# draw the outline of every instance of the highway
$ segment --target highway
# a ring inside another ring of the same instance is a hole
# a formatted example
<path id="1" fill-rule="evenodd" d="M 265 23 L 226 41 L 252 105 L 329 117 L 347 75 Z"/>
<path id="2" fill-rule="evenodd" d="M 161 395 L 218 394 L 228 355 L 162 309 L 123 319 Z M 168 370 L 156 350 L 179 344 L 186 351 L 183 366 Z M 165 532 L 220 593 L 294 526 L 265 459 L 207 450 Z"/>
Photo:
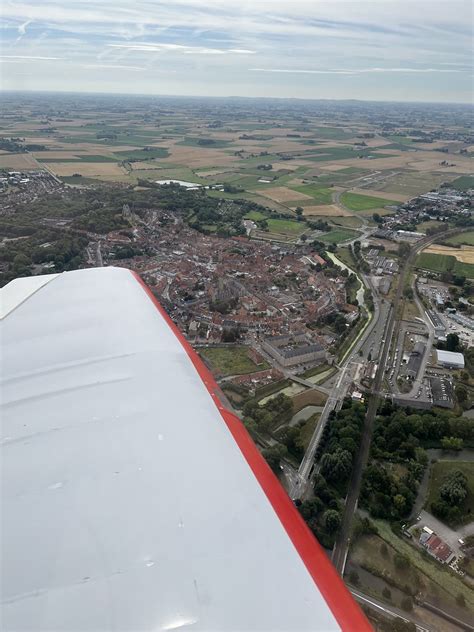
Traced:
<path id="1" fill-rule="evenodd" d="M 362 481 L 363 472 L 368 459 L 374 421 L 377 412 L 388 355 L 390 350 L 393 333 L 399 329 L 403 312 L 402 308 L 403 294 L 407 277 L 418 252 L 437 239 L 440 235 L 434 235 L 422 239 L 413 246 L 400 272 L 397 289 L 392 309 L 385 326 L 384 340 L 368 405 L 360 446 L 354 462 L 348 493 L 346 498 L 341 528 L 334 546 L 332 560 L 337 570 L 343 575 L 350 543 L 350 538 L 352 519 L 357 507 Z M 445 234 L 453 234 L 461 231 L 456 229 Z"/>

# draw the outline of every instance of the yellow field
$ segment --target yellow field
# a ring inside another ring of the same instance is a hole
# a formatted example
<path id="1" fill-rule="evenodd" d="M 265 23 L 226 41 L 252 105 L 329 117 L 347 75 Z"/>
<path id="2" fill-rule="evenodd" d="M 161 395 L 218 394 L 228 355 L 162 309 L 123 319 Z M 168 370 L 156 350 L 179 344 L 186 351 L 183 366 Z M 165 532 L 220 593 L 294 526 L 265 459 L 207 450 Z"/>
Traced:
<path id="1" fill-rule="evenodd" d="M 344 165 L 339 164 L 335 163 L 328 163 L 330 164 L 325 164 L 321 165 L 321 169 L 325 170 L 326 171 L 335 172 L 346 169 L 346 166 Z"/>
<path id="2" fill-rule="evenodd" d="M 222 165 L 226 165 L 234 163 L 240 159 L 217 149 L 206 149 L 182 146 L 171 145 L 168 148 L 171 155 L 162 161 L 174 164 L 181 164 L 190 167 L 204 167 L 215 164 Z"/>
<path id="3" fill-rule="evenodd" d="M 0 155 L 0 168 L 12 170 L 34 170 L 40 168 L 37 162 L 31 154 L 22 153 L 24 154 L 12 154 Z"/>
<path id="4" fill-rule="evenodd" d="M 274 187 L 268 189 L 257 191 L 258 194 L 271 199 L 277 202 L 285 202 L 299 200 L 310 200 L 313 198 L 310 196 L 290 189 L 286 187 Z"/>
<path id="5" fill-rule="evenodd" d="M 118 163 L 109 162 L 105 163 L 72 163 L 50 163 L 45 165 L 58 176 L 71 176 L 77 173 L 83 176 L 121 176 L 126 175 L 126 171 L 120 167 Z"/>
<path id="6" fill-rule="evenodd" d="M 349 216 L 352 214 L 346 210 L 341 208 L 336 205 L 316 205 L 312 206 L 303 206 L 303 216 L 327 216 L 336 217 Z"/>
<path id="7" fill-rule="evenodd" d="M 464 263 L 474 264 L 474 246 L 463 245 L 458 248 L 455 248 L 439 245 L 434 244 L 423 250 L 423 252 L 444 255 L 449 255 L 453 256 L 458 260 Z"/>

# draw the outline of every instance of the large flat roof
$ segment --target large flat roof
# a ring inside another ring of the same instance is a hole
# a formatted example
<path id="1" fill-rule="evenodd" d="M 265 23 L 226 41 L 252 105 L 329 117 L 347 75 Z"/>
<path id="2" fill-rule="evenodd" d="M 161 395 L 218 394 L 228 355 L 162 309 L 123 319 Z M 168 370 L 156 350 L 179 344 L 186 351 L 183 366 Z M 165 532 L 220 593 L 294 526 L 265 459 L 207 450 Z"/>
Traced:
<path id="1" fill-rule="evenodd" d="M 63 273 L 40 286 L 2 319 L 2 361 L 1 496 L 2 630 L 75 630 L 82 631 L 145 630 L 238 631 L 367 630 L 371 628 L 276 478 L 261 457 L 240 421 L 220 404 L 212 376 L 132 272 L 124 269 L 102 268 Z M 1 291 L 8 296 L 11 286 Z"/>
<path id="2" fill-rule="evenodd" d="M 464 366 L 464 358 L 463 353 L 446 351 L 437 349 L 436 351 L 438 362 L 458 364 Z"/>

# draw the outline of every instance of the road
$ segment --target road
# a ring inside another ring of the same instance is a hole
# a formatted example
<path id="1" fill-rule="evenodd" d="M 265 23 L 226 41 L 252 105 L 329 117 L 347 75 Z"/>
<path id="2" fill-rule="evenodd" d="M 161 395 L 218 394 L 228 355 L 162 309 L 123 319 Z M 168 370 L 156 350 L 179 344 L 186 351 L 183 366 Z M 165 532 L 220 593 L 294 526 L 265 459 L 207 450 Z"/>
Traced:
<path id="1" fill-rule="evenodd" d="M 383 344 L 366 414 L 361 442 L 354 463 L 348 493 L 346 498 L 341 528 L 335 543 L 332 560 L 337 570 L 343 574 L 350 542 L 350 535 L 353 515 L 356 510 L 362 482 L 363 473 L 368 459 L 374 422 L 379 403 L 383 380 L 394 331 L 398 331 L 403 313 L 402 307 L 403 293 L 408 275 L 418 252 L 437 239 L 440 236 L 434 235 L 422 239 L 413 246 L 400 272 L 397 289 L 391 312 L 386 324 Z M 451 231 L 447 231 L 446 235 L 461 232 L 458 228 Z"/>
<path id="2" fill-rule="evenodd" d="M 373 597 L 369 597 L 357 590 L 351 588 L 350 591 L 357 601 L 368 606 L 377 611 L 382 612 L 392 618 L 399 618 L 408 623 L 412 621 L 415 625 L 418 632 L 431 632 L 413 617 L 407 618 L 406 613 L 400 609 L 393 606 L 387 607 L 387 605 Z"/>

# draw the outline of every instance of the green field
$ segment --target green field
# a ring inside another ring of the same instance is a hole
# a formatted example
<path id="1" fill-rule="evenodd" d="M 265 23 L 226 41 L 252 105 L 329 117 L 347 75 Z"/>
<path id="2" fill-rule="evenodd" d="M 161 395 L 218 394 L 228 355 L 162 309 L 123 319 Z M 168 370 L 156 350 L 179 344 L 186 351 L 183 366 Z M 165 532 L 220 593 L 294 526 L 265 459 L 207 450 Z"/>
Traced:
<path id="1" fill-rule="evenodd" d="M 312 149 L 308 154 L 304 153 L 304 159 L 316 162 L 350 159 L 356 158 L 360 155 L 364 156 L 367 155 L 374 154 L 374 150 L 365 149 L 356 151 L 350 146 L 340 146 L 336 147 L 325 147 L 313 152 Z"/>
<path id="2" fill-rule="evenodd" d="M 461 176 L 450 183 L 450 186 L 458 190 L 463 191 L 467 190 L 474 187 L 474 176 L 464 175 L 466 176 Z"/>
<path id="3" fill-rule="evenodd" d="M 352 138 L 354 134 L 353 131 L 347 131 L 341 128 L 333 127 L 319 127 L 312 130 L 316 138 L 332 140 L 345 140 L 349 138 Z"/>
<path id="4" fill-rule="evenodd" d="M 460 523 L 471 522 L 474 509 L 474 463 L 463 461 L 439 461 L 434 463 L 431 470 L 429 488 L 426 504 L 426 510 L 430 511 L 431 504 L 439 499 L 439 489 L 450 472 L 457 470 L 461 470 L 468 480 L 468 494 L 461 507 L 461 511 L 462 515 Z"/>
<path id="5" fill-rule="evenodd" d="M 267 216 L 262 213 L 258 211 L 251 211 L 245 215 L 244 219 L 246 219 L 251 220 L 256 222 L 257 221 L 267 219 Z"/>
<path id="6" fill-rule="evenodd" d="M 379 198 L 347 192 L 342 194 L 341 199 L 342 204 L 354 211 L 362 211 L 375 209 L 390 205 L 395 205 L 400 204 L 395 201 L 383 198 Z"/>
<path id="7" fill-rule="evenodd" d="M 272 218 L 267 220 L 268 226 L 270 232 L 283 234 L 290 235 L 298 235 L 302 233 L 307 229 L 307 225 L 303 222 L 299 222 L 292 220 L 278 219 L 274 219 Z"/>
<path id="8" fill-rule="evenodd" d="M 316 186 L 318 185 L 310 185 L 306 186 L 290 186 L 291 189 L 302 193 L 311 196 L 316 204 L 331 204 L 333 191 L 329 188 L 321 187 Z M 312 203 L 314 202 L 307 201 L 308 204 Z M 306 203 L 306 201 L 302 201 L 302 202 Z"/>
<path id="9" fill-rule="evenodd" d="M 115 154 L 120 160 L 137 161 L 145 160 L 150 160 L 158 158 L 165 158 L 170 154 L 166 148 L 153 148 L 149 150 L 135 150 L 123 151 L 115 152 Z"/>
<path id="10" fill-rule="evenodd" d="M 217 139 L 208 138 L 202 137 L 185 137 L 184 140 L 178 142 L 175 144 L 186 146 L 204 148 L 202 149 L 211 148 L 223 148 L 228 147 L 231 143 L 228 141 Z"/>
<path id="11" fill-rule="evenodd" d="M 470 279 L 474 279 L 474 264 L 466 263 L 461 262 L 457 260 L 454 267 L 454 273 L 458 275 L 463 276 Z"/>
<path id="12" fill-rule="evenodd" d="M 330 232 L 318 237 L 318 241 L 321 241 L 325 243 L 331 243 L 337 244 L 346 241 L 350 239 L 355 239 L 359 233 L 348 229 L 341 228 L 332 230 Z"/>
<path id="13" fill-rule="evenodd" d="M 249 373 L 269 368 L 269 364 L 265 362 L 257 366 L 248 356 L 248 347 L 219 347 L 199 348 L 198 351 L 208 362 L 213 372 L 220 376 L 237 375 Z"/>
<path id="14" fill-rule="evenodd" d="M 451 237 L 443 241 L 447 243 L 455 246 L 462 245 L 469 245 L 474 246 L 474 231 L 468 231 Z"/>
<path id="15" fill-rule="evenodd" d="M 38 162 L 57 163 L 97 163 L 118 162 L 118 158 L 113 157 L 109 156 L 95 155 L 86 155 L 79 155 L 75 158 L 50 158 L 44 157 L 38 158 Z"/>
<path id="16" fill-rule="evenodd" d="M 417 267 L 438 272 L 445 272 L 453 270 L 456 263 L 455 257 L 448 255 L 443 255 L 431 253 L 421 253 L 417 258 L 416 263 Z"/>

